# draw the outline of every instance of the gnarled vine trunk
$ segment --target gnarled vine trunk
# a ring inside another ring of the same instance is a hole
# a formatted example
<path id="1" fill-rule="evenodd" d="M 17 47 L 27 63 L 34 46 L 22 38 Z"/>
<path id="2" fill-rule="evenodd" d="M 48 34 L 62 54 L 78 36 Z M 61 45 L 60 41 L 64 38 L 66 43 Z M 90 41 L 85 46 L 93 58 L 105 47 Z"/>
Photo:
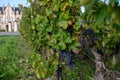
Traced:
<path id="1" fill-rule="evenodd" d="M 106 80 L 106 77 L 105 79 L 104 75 L 106 71 L 106 69 L 104 65 L 104 62 L 102 62 L 101 55 L 97 53 L 94 49 L 91 49 L 91 51 L 95 58 L 96 68 L 96 70 L 94 76 L 94 80 Z"/>
<path id="2" fill-rule="evenodd" d="M 106 68 L 104 63 L 101 58 L 101 55 L 97 53 L 94 49 L 91 49 L 91 51 L 95 58 L 96 68 L 96 70 L 94 76 L 94 80 L 120 80 L 120 73 L 115 71 L 109 70 Z"/>

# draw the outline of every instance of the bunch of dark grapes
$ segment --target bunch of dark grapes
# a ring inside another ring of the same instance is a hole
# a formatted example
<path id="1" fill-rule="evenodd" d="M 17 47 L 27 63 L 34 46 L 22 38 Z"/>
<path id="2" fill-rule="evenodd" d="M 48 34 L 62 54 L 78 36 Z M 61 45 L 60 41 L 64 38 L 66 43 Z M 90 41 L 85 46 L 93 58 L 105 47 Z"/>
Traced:
<path id="1" fill-rule="evenodd" d="M 87 53 L 91 52 L 90 51 L 90 48 L 94 46 L 95 44 L 95 34 L 93 29 L 92 28 L 88 28 L 88 29 L 81 30 L 83 31 L 81 32 L 79 40 L 81 44 L 81 48 Z"/>
<path id="2" fill-rule="evenodd" d="M 71 52 L 64 50 L 60 50 L 60 55 L 59 53 L 60 58 L 60 62 L 64 62 L 68 65 L 70 69 L 72 69 L 74 64 L 73 61 L 74 63 L 73 58 L 74 60 L 74 54 Z M 59 64 L 57 70 L 56 69 L 57 74 L 56 77 L 57 75 L 57 80 L 63 79 L 62 78 L 62 70 L 63 72 L 62 66 L 63 65 Z M 57 50 L 53 49 L 54 52 L 57 52 L 55 51 Z"/>
<path id="3" fill-rule="evenodd" d="M 64 62 L 68 65 L 71 70 L 74 64 L 74 54 L 71 52 L 65 50 L 61 50 L 60 53 L 61 62 Z"/>
<path id="4" fill-rule="evenodd" d="M 93 29 L 91 28 L 87 28 L 89 29 L 86 29 L 82 31 L 82 36 L 83 34 L 86 38 L 87 36 L 87 40 L 88 39 L 90 43 L 94 43 L 95 39 L 95 34 Z"/>
<path id="5" fill-rule="evenodd" d="M 61 62 L 65 62 L 71 69 L 73 65 L 74 60 L 73 62 L 74 58 L 74 55 L 72 51 L 62 50 L 60 50 L 60 55 L 59 53 L 60 58 L 59 56 Z M 56 49 L 52 48 L 53 53 L 55 54 L 57 52 Z"/>

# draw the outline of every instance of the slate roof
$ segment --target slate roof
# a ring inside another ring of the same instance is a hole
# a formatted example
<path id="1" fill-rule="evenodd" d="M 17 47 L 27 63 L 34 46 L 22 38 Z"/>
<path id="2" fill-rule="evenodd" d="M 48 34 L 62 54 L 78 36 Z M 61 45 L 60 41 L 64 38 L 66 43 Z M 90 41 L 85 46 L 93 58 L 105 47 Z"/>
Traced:
<path id="1" fill-rule="evenodd" d="M 6 7 L 0 7 L 0 11 L 2 15 L 3 13 L 3 8 L 6 9 Z"/>
<path id="2" fill-rule="evenodd" d="M 18 7 L 15 7 L 15 12 L 17 11 L 19 11 L 19 14 L 20 14 L 21 10 Z M 15 13 L 16 14 L 16 13 Z"/>
<path id="3" fill-rule="evenodd" d="M 6 9 L 6 7 L 0 7 L 0 11 L 4 10 L 3 9 L 3 8 Z"/>
<path id="4" fill-rule="evenodd" d="M 0 12 L 2 9 L 2 7 L 0 7 Z"/>
<path id="5" fill-rule="evenodd" d="M 16 16 L 16 11 L 18 11 L 20 15 L 21 10 L 17 7 L 12 7 L 12 9 L 14 12 Z M 5 11 L 6 7 L 1 7 L 0 6 L 0 11 L 3 15 L 3 8 L 4 8 Z"/>

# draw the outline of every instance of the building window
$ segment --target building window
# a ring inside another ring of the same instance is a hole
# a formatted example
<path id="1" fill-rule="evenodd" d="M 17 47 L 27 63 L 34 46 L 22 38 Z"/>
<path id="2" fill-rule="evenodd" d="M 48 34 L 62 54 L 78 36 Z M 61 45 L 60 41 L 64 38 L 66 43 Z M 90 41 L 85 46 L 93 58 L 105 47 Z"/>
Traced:
<path id="1" fill-rule="evenodd" d="M 7 22 L 7 16 L 5 19 L 5 22 Z"/>
<path id="2" fill-rule="evenodd" d="M 20 15 L 22 15 L 22 12 L 20 12 Z"/>
<path id="3" fill-rule="evenodd" d="M 0 18 L 0 23 L 2 23 L 2 18 Z"/>
<path id="4" fill-rule="evenodd" d="M 10 11 L 8 11 L 7 13 L 8 17 L 10 15 Z"/>
<path id="5" fill-rule="evenodd" d="M 3 23 L 4 21 L 4 16 L 2 19 Z"/>
<path id="6" fill-rule="evenodd" d="M 19 11 L 16 11 L 16 15 L 19 15 Z"/>
<path id="7" fill-rule="evenodd" d="M 13 12 L 10 13 L 13 15 Z"/>
<path id="8" fill-rule="evenodd" d="M 11 21 L 13 21 L 13 17 L 11 17 Z"/>
<path id="9" fill-rule="evenodd" d="M 0 18 L 0 24 L 2 22 L 2 18 Z"/>

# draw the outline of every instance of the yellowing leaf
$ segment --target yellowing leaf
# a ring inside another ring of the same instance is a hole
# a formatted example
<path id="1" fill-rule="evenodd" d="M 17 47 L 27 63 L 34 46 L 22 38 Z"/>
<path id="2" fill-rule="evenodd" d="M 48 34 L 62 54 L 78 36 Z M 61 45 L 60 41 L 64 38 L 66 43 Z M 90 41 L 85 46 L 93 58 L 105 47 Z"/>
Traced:
<path id="1" fill-rule="evenodd" d="M 63 28 L 63 29 L 67 29 L 68 25 L 68 22 L 64 20 L 63 21 L 59 21 L 59 26 Z"/>
<path id="2" fill-rule="evenodd" d="M 67 4 L 66 2 L 62 9 L 63 13 L 65 11 L 67 6 L 68 6 L 68 2 Z"/>

